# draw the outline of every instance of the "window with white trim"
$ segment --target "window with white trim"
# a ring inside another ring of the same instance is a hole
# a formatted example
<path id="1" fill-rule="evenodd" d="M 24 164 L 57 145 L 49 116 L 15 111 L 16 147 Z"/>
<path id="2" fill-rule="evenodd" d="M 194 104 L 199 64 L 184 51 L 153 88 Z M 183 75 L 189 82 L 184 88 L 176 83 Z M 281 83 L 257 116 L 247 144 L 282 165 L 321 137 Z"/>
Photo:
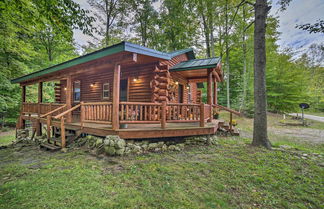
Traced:
<path id="1" fill-rule="evenodd" d="M 73 98 L 74 102 L 80 102 L 81 94 L 81 88 L 80 81 L 74 81 L 73 90 Z"/>
<path id="2" fill-rule="evenodd" d="M 109 99 L 110 95 L 110 87 L 109 83 L 104 83 L 103 86 L 102 90 L 103 92 L 102 96 L 104 100 L 105 99 Z"/>

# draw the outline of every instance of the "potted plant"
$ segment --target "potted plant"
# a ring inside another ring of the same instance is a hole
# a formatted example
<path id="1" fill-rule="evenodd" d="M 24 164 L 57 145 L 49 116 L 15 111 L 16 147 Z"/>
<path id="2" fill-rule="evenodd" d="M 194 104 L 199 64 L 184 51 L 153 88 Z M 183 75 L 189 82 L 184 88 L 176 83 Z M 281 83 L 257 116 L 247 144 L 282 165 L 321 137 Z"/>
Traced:
<path id="1" fill-rule="evenodd" d="M 218 112 L 217 108 L 213 108 L 213 119 L 219 119 L 219 110 Z"/>

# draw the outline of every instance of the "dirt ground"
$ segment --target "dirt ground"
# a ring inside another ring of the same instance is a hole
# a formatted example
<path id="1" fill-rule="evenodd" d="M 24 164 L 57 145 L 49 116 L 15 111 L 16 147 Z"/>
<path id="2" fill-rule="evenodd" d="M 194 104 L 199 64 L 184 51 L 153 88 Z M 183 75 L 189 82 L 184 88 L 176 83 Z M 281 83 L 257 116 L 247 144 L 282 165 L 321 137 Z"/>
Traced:
<path id="1" fill-rule="evenodd" d="M 288 128 L 276 128 L 270 127 L 268 130 L 268 134 L 270 137 L 270 141 L 271 139 L 271 135 L 278 135 L 297 139 L 300 141 L 315 144 L 324 144 L 324 130 L 315 129 L 307 128 L 299 128 L 301 127 L 295 128 L 290 127 Z M 244 131 L 240 131 L 240 136 L 247 138 L 252 138 L 252 133 L 250 132 Z"/>
<path id="2" fill-rule="evenodd" d="M 285 136 L 297 138 L 302 141 L 310 143 L 319 144 L 324 144 L 324 130 L 315 129 L 307 128 L 292 128 L 290 127 L 289 129 L 285 129 L 285 128 L 280 129 L 270 128 L 269 131 L 274 134 L 279 135 L 283 135 Z"/>

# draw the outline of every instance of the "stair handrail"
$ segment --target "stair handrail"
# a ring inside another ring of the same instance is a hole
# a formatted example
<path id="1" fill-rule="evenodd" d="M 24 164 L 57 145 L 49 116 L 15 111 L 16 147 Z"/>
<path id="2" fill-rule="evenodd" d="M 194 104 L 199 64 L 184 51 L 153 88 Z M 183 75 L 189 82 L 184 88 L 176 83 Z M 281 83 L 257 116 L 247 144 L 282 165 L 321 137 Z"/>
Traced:
<path id="1" fill-rule="evenodd" d="M 239 116 L 241 116 L 241 113 L 229 108 L 223 106 L 218 104 L 214 104 L 211 106 L 216 107 L 217 107 L 224 110 Z"/>
<path id="2" fill-rule="evenodd" d="M 54 116 L 54 119 L 58 119 L 73 111 L 81 106 L 81 104 L 79 104 L 71 108 L 60 114 L 56 116 Z"/>
<path id="3" fill-rule="evenodd" d="M 49 115 L 51 115 L 56 112 L 66 107 L 67 105 L 66 104 L 53 110 L 47 113 L 40 116 L 40 118 L 47 117 Z"/>

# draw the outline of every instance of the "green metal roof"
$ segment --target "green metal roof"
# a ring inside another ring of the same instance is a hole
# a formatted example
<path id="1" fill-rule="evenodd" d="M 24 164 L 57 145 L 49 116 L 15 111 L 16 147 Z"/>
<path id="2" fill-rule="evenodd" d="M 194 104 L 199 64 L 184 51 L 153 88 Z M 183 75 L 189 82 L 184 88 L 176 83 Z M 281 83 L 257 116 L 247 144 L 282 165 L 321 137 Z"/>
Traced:
<path id="1" fill-rule="evenodd" d="M 11 83 L 19 83 L 45 75 L 51 73 L 59 71 L 73 66 L 87 62 L 104 57 L 110 55 L 126 51 L 154 57 L 162 59 L 169 60 L 178 55 L 182 54 L 187 53 L 189 59 L 195 59 L 193 49 L 188 49 L 180 50 L 168 53 L 162 52 L 152 49 L 135 44 L 128 42 L 123 41 L 123 42 L 102 49 L 76 58 L 50 67 L 39 71 L 34 72 L 24 76 L 11 80 Z"/>
<path id="2" fill-rule="evenodd" d="M 172 57 L 174 57 L 182 54 L 187 53 L 189 59 L 195 59 L 195 54 L 194 56 L 193 50 L 192 48 L 188 48 L 188 49 L 177 50 L 172 52 L 167 53 Z"/>
<path id="3" fill-rule="evenodd" d="M 200 59 L 193 59 L 179 63 L 170 68 L 170 71 L 180 71 L 191 70 L 209 68 L 213 68 L 217 66 L 220 63 L 221 59 L 220 57 L 212 57 L 214 58 Z"/>

